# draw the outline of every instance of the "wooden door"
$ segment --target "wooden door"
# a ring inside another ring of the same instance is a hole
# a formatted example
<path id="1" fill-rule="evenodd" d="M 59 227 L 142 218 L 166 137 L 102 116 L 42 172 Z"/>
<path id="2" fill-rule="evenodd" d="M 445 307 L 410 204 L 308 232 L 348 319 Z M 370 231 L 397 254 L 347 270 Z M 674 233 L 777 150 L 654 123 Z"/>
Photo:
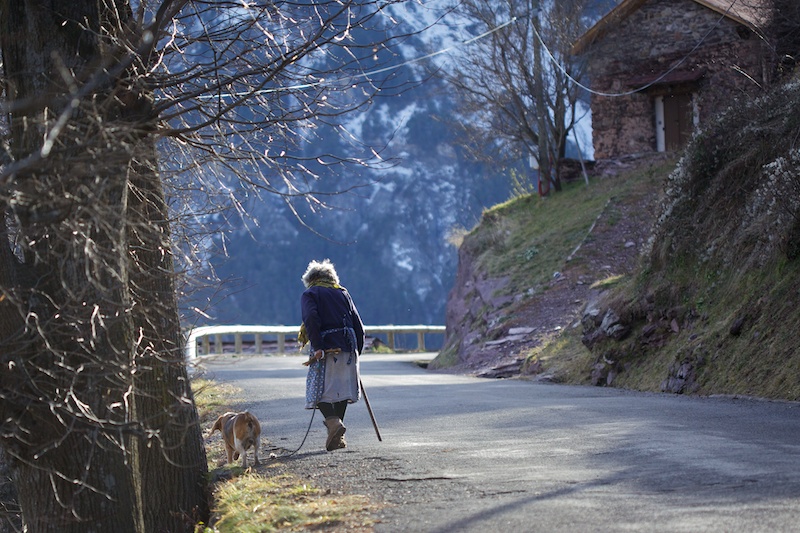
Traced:
<path id="1" fill-rule="evenodd" d="M 674 151 L 682 149 L 686 144 L 691 136 L 693 129 L 693 122 L 692 95 L 688 93 L 682 93 L 680 94 L 672 94 L 663 96 L 664 114 L 665 142 L 665 147 L 667 151 Z"/>

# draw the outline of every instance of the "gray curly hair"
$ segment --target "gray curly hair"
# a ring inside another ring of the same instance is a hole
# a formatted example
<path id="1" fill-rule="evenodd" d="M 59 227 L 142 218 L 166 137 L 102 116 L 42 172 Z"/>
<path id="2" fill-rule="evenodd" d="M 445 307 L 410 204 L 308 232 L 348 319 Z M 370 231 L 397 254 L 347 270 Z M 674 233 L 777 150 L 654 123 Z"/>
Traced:
<path id="1" fill-rule="evenodd" d="M 301 279 L 306 288 L 310 287 L 312 283 L 318 280 L 323 280 L 339 285 L 339 278 L 333 265 L 328 258 L 320 262 L 312 259 Z"/>

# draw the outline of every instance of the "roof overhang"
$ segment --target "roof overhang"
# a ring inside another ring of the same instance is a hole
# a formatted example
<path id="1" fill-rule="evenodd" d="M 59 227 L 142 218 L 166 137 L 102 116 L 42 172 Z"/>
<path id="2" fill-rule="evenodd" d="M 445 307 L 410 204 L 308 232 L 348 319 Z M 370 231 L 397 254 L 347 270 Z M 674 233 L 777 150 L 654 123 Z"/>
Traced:
<path id="1" fill-rule="evenodd" d="M 746 26 L 755 32 L 760 33 L 769 23 L 772 17 L 771 0 L 691 0 L 712 10 L 738 23 Z M 573 44 L 571 51 L 572 55 L 580 55 L 594 42 L 604 37 L 613 26 L 623 21 L 640 8 L 648 0 L 624 0 L 602 18 L 586 32 Z"/>
<path id="2" fill-rule="evenodd" d="M 605 35 L 610 27 L 620 22 L 625 19 L 642 6 L 648 0 L 624 0 L 603 17 L 581 36 L 573 45 L 571 51 L 572 55 L 578 55 L 584 51 L 588 46 Z"/>
<path id="3" fill-rule="evenodd" d="M 748 27 L 755 32 L 763 31 L 771 21 L 773 10 L 771 0 L 694 0 L 695 2 L 704 6 L 739 23 Z"/>

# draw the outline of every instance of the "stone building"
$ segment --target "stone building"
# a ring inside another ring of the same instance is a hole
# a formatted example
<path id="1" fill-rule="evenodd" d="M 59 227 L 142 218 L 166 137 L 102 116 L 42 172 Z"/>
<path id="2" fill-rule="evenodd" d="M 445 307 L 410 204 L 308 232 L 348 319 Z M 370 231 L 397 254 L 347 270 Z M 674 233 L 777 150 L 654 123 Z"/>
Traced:
<path id="1" fill-rule="evenodd" d="M 591 28 L 573 45 L 572 53 L 586 60 L 590 80 L 594 154 L 596 160 L 646 152 L 678 150 L 684 145 L 696 127 L 733 103 L 738 96 L 757 94 L 769 86 L 774 66 L 774 54 L 766 34 L 772 13 L 770 0 L 622 0 L 616 7 Z"/>

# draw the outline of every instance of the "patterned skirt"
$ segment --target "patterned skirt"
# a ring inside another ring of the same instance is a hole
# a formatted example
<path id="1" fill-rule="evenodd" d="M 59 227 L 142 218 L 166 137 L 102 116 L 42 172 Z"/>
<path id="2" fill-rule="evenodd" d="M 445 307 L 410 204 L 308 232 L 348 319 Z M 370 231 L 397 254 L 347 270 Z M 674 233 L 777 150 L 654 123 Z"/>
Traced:
<path id="1" fill-rule="evenodd" d="M 322 359 L 312 363 L 309 367 L 306 383 L 306 409 L 314 409 L 319 402 L 335 403 L 341 401 L 352 403 L 359 401 L 361 393 L 359 383 L 360 374 L 359 363 L 359 356 L 355 353 L 328 354 Z"/>

